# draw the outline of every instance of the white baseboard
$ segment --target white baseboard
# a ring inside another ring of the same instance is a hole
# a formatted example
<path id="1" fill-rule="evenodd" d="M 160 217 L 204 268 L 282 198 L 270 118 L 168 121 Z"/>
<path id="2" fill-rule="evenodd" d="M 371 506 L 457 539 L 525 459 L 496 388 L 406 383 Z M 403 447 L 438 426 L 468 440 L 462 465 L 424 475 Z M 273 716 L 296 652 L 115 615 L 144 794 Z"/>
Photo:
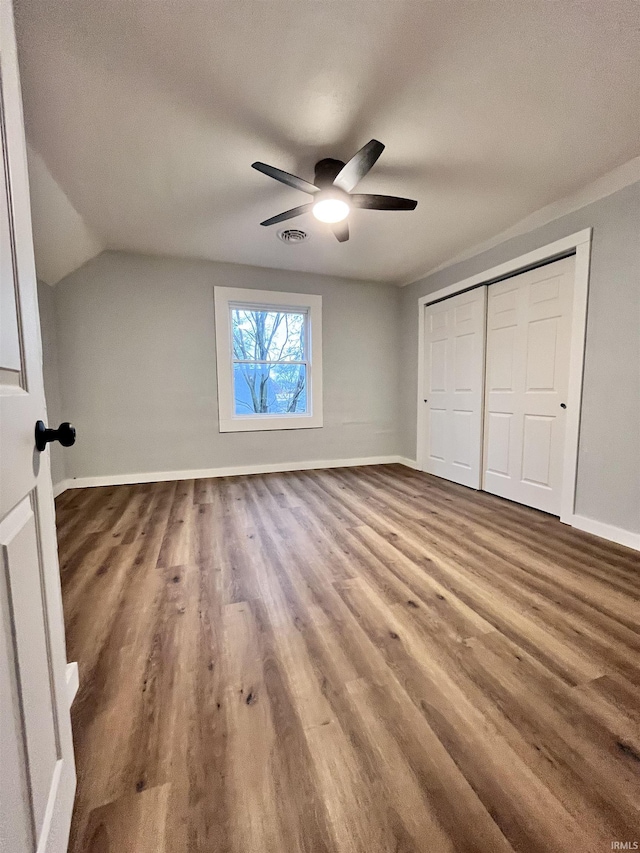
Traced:
<path id="1" fill-rule="evenodd" d="M 67 695 L 69 706 L 70 707 L 73 702 L 79 686 L 79 671 L 77 662 L 68 662 L 66 668 Z"/>
<path id="2" fill-rule="evenodd" d="M 415 470 L 421 470 L 418 465 L 417 461 L 410 459 L 406 457 L 398 457 L 397 461 L 399 465 L 400 464 Z"/>
<path id="3" fill-rule="evenodd" d="M 640 551 L 640 533 L 636 533 L 607 523 L 601 522 L 585 517 L 577 515 L 573 515 L 567 520 L 570 525 L 578 529 L 592 534 L 621 545 Z"/>
<path id="4" fill-rule="evenodd" d="M 65 479 L 53 485 L 53 495 L 55 499 L 57 497 L 64 492 L 69 488 L 72 481 L 68 479 Z"/>
<path id="5" fill-rule="evenodd" d="M 318 460 L 306 462 L 279 463 L 218 468 L 108 475 L 103 476 L 74 478 L 64 481 L 64 487 L 57 494 L 68 488 L 74 489 L 92 487 L 135 484 L 155 482 L 236 476 L 270 473 L 280 473 L 292 471 L 388 464 L 410 464 L 409 460 L 405 460 L 399 456 L 384 456 L 331 460 Z M 62 483 L 55 488 L 61 487 Z"/>

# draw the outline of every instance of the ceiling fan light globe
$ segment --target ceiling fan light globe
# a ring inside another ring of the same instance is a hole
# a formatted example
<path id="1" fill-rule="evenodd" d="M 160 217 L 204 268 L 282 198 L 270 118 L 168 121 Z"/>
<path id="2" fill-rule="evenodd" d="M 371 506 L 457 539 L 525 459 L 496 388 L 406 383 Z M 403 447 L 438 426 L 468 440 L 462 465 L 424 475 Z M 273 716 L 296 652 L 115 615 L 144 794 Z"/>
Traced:
<path id="1" fill-rule="evenodd" d="M 313 206 L 312 211 L 315 218 L 322 222 L 329 223 L 335 223 L 340 222 L 347 218 L 350 212 L 350 207 L 348 203 L 342 199 L 330 198 L 324 198 L 317 201 Z"/>

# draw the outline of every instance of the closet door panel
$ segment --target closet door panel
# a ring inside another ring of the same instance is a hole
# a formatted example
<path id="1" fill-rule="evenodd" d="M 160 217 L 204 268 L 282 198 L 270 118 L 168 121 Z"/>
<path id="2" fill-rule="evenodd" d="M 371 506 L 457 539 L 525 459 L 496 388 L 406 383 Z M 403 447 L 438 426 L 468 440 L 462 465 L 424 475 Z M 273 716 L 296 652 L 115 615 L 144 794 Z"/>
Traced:
<path id="1" fill-rule="evenodd" d="M 567 258 L 489 286 L 487 308 L 487 376 L 485 394 L 485 412 L 483 489 L 509 499 L 558 515 L 560 511 L 565 415 L 564 404 L 568 390 L 569 354 L 574 267 L 574 258 Z"/>
<path id="2" fill-rule="evenodd" d="M 422 466 L 425 471 L 474 488 L 480 488 L 482 443 L 482 414 L 484 370 L 486 286 L 456 296 L 425 308 L 425 384 L 422 404 L 426 407 L 425 432 L 420 438 Z"/>

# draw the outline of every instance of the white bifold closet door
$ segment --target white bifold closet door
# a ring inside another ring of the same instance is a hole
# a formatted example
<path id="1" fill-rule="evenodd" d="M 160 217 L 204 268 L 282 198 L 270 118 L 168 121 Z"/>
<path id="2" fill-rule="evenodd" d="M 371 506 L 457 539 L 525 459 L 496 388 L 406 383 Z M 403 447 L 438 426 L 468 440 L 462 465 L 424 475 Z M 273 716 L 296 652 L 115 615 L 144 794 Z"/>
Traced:
<path id="1" fill-rule="evenodd" d="M 424 471 L 478 489 L 481 482 L 482 419 L 485 336 L 485 304 L 487 288 L 483 286 L 425 307 L 425 343 L 424 402 L 426 408 L 422 458 Z"/>
<path id="2" fill-rule="evenodd" d="M 572 256 L 488 286 L 487 335 L 483 466 L 483 490 L 556 515 L 560 514 L 566 405 L 568 386 L 574 263 Z"/>

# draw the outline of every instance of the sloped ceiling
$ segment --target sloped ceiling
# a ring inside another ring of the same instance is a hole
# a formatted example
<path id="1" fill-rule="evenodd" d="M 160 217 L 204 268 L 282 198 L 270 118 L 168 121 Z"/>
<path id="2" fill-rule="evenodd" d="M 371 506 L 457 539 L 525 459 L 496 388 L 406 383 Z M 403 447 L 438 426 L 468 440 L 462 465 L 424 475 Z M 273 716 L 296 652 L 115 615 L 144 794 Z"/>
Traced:
<path id="1" fill-rule="evenodd" d="M 19 0 L 16 9 L 27 135 L 86 226 L 110 248 L 193 257 L 398 282 L 410 280 L 640 154 L 640 7 L 635 0 L 608 0 L 602 3 L 538 0 L 434 0 L 430 2 L 301 0 L 210 2 L 164 0 Z M 260 228 L 259 221 L 309 199 L 251 170 L 250 163 L 259 159 L 311 179 L 316 160 L 329 156 L 345 160 L 373 136 L 388 147 L 359 190 L 415 197 L 420 202 L 415 213 L 352 212 L 352 239 L 343 245 L 309 215 L 290 222 L 312 234 L 308 243 L 289 247 L 276 239 L 277 228 Z"/>
<path id="2" fill-rule="evenodd" d="M 88 227 L 50 173 L 41 157 L 29 144 L 27 150 L 36 269 L 38 278 L 52 286 L 103 250 L 105 246 Z"/>

